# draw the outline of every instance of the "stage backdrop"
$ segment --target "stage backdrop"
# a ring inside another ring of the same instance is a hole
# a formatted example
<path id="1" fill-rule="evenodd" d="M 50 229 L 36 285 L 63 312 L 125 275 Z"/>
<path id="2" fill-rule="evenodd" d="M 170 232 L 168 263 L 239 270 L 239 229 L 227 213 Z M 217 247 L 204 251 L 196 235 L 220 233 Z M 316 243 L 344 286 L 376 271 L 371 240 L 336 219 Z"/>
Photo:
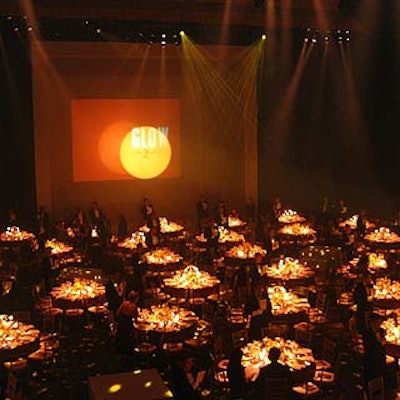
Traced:
<path id="1" fill-rule="evenodd" d="M 55 219 L 70 217 L 78 207 L 87 208 L 92 201 L 98 201 L 114 223 L 119 213 L 124 213 L 133 227 L 140 223 L 139 208 L 143 198 L 149 196 L 159 214 L 184 222 L 193 221 L 195 216 L 195 203 L 201 194 L 207 194 L 211 201 L 225 200 L 230 208 L 240 208 L 249 194 L 256 198 L 257 167 L 256 126 L 247 119 L 255 120 L 255 101 L 246 101 L 246 108 L 242 113 L 240 97 L 247 99 L 255 93 L 254 88 L 236 95 L 238 108 L 230 106 L 212 86 L 215 82 L 207 78 L 207 73 L 193 75 L 193 68 L 197 67 L 180 46 L 169 46 L 123 43 L 42 42 L 32 41 L 32 57 L 35 140 L 35 161 L 38 204 L 47 206 Z M 244 50 L 239 47 L 208 47 L 203 49 L 207 57 L 208 73 L 214 63 L 228 74 Z M 138 171 L 129 161 L 139 156 L 141 166 L 152 158 L 161 163 L 152 171 Z M 229 89 L 230 102 L 236 96 Z M 193 80 L 205 79 L 195 85 Z"/>

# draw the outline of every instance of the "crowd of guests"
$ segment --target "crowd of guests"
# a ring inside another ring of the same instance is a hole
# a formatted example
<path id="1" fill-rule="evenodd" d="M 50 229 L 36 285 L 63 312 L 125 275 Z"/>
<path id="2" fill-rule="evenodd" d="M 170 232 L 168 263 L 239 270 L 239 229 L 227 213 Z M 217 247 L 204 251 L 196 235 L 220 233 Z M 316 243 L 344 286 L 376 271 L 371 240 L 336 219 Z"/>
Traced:
<path id="1" fill-rule="evenodd" d="M 34 309 L 35 295 L 29 294 L 28 304 L 21 304 L 21 291 L 41 284 L 43 293 L 48 294 L 56 280 L 54 262 L 49 251 L 44 246 L 45 240 L 54 237 L 61 241 L 73 244 L 76 250 L 83 251 L 94 265 L 102 267 L 109 276 L 106 285 L 106 294 L 117 352 L 125 356 L 132 352 L 132 319 L 137 316 L 138 308 L 145 305 L 144 267 L 140 260 L 141 247 L 134 253 L 129 261 L 133 274 L 125 275 L 122 259 L 109 256 L 108 247 L 112 235 L 122 239 L 129 235 L 127 219 L 121 214 L 118 218 L 116 231 L 112 231 L 110 222 L 98 202 L 93 202 L 88 212 L 80 208 L 70 221 L 60 221 L 52 225 L 49 214 L 43 206 L 38 209 L 35 231 L 39 244 L 37 258 L 33 262 L 39 262 L 41 268 L 31 268 L 29 275 L 24 268 L 19 270 L 10 296 L 11 302 L 0 301 L 0 311 L 22 308 Z M 218 255 L 218 226 L 227 226 L 229 216 L 240 217 L 247 222 L 252 240 L 261 244 L 268 252 L 268 257 L 279 255 L 278 219 L 285 207 L 279 198 L 274 199 L 269 208 L 260 213 L 254 200 L 249 198 L 243 208 L 243 216 L 234 209 L 229 209 L 224 201 L 219 201 L 214 207 L 205 195 L 196 204 L 197 232 L 202 232 L 207 240 L 209 259 L 214 260 Z M 357 306 L 353 327 L 355 332 L 362 337 L 365 350 L 364 365 L 366 381 L 385 373 L 384 333 L 379 329 L 377 320 L 373 318 L 368 300 L 368 277 L 361 272 L 353 288 L 354 300 Z M 318 212 L 305 214 L 306 218 L 316 226 L 319 242 L 329 245 L 340 245 L 344 250 L 347 259 L 352 259 L 357 245 L 365 233 L 367 220 L 365 210 L 360 210 L 356 231 L 337 227 L 351 215 L 345 201 L 331 203 L 325 197 Z M 236 347 L 229 356 L 228 374 L 231 399 L 264 399 L 269 389 L 267 383 L 270 378 L 282 378 L 287 384 L 288 392 L 293 383 L 291 371 L 279 362 L 280 350 L 272 347 L 268 356 L 272 363 L 261 370 L 256 382 L 247 382 L 241 361 L 242 351 Z M 243 291 L 245 316 L 250 316 L 249 340 L 261 339 L 261 327 L 269 322 L 270 303 L 263 312 L 259 314 L 259 283 L 261 268 L 265 260 L 261 254 L 256 254 L 254 261 L 247 269 L 241 269 L 236 288 L 238 292 Z M 207 363 L 192 354 L 185 354 L 178 359 L 170 360 L 170 380 L 177 400 L 198 399 L 206 375 Z M 149 228 L 145 243 L 150 247 L 156 247 L 162 242 L 157 212 L 149 199 L 145 198 L 139 211 L 142 223 Z M 5 226 L 23 226 L 23 222 L 15 209 L 10 209 Z M 359 270 L 365 272 L 365 257 L 360 257 Z M 226 327 L 215 325 L 214 329 L 223 333 Z M 125 357 L 128 368 L 131 357 Z"/>

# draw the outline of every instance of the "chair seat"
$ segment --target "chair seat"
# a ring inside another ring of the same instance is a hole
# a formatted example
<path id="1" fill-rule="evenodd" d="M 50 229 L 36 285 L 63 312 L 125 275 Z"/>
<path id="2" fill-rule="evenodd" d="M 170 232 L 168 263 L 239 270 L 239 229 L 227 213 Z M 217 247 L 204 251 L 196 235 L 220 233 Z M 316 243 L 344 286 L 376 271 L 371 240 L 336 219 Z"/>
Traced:
<path id="1" fill-rule="evenodd" d="M 13 371 L 20 371 L 25 370 L 28 366 L 28 360 L 24 358 L 21 358 L 11 362 L 4 362 L 3 365 L 6 370 Z"/>
<path id="2" fill-rule="evenodd" d="M 139 343 L 134 349 L 135 352 L 140 353 L 144 353 L 148 354 L 153 353 L 157 350 L 157 347 L 154 345 L 150 343 L 146 342 L 141 342 L 143 343 Z"/>
<path id="3" fill-rule="evenodd" d="M 192 339 L 188 339 L 184 342 L 187 346 L 198 349 L 203 347 L 209 344 L 209 340 L 202 338 L 190 338 Z"/>
<path id="4" fill-rule="evenodd" d="M 296 393 L 303 396 L 310 396 L 315 395 L 320 393 L 320 391 L 319 387 L 312 382 L 307 382 L 303 384 L 298 386 L 293 387 L 292 390 Z"/>
<path id="5" fill-rule="evenodd" d="M 65 312 L 65 316 L 68 317 L 72 317 L 70 318 L 82 316 L 84 312 L 83 309 L 75 308 L 73 309 L 67 309 Z"/>
<path id="6" fill-rule="evenodd" d="M 396 363 L 396 359 L 393 357 L 389 355 L 386 355 L 386 365 L 391 365 Z"/>
<path id="7" fill-rule="evenodd" d="M 335 330 L 344 331 L 346 329 L 344 324 L 341 322 L 333 322 L 329 324 L 329 330 Z"/>
<path id="8" fill-rule="evenodd" d="M 63 310 L 60 308 L 52 307 L 48 309 L 43 311 L 44 316 L 47 317 L 55 317 L 63 315 Z"/>
<path id="9" fill-rule="evenodd" d="M 325 324 L 327 322 L 327 318 L 323 315 L 314 314 L 310 314 L 309 318 L 311 323 L 318 324 Z"/>
<path id="10" fill-rule="evenodd" d="M 315 360 L 315 364 L 317 372 L 318 371 L 323 370 L 327 370 L 331 368 L 333 366 L 328 361 L 324 360 Z"/>
<path id="11" fill-rule="evenodd" d="M 315 330 L 315 326 L 307 322 L 303 322 L 305 321 L 301 322 L 300 322 L 293 325 L 294 329 L 297 330 L 306 331 L 310 331 Z"/>
<path id="12" fill-rule="evenodd" d="M 185 299 L 184 298 L 180 298 L 172 297 L 170 298 L 169 298 L 167 302 L 169 303 L 167 304 L 174 305 L 181 305 L 185 303 Z"/>
<path id="13" fill-rule="evenodd" d="M 166 342 L 168 343 L 164 343 L 162 347 L 163 349 L 164 350 L 170 352 L 178 352 L 183 350 L 183 343 L 181 342 Z"/>
<path id="14" fill-rule="evenodd" d="M 220 383 L 226 384 L 228 383 L 228 379 L 227 372 L 226 370 L 222 370 L 215 373 L 214 376 L 215 381 L 219 382 Z"/>
<path id="15" fill-rule="evenodd" d="M 314 382 L 319 383 L 329 384 L 334 382 L 335 378 L 335 374 L 333 372 L 321 370 L 319 370 L 315 372 L 314 378 Z"/>
<path id="16" fill-rule="evenodd" d="M 35 352 L 30 354 L 28 357 L 28 361 L 43 361 L 50 358 L 53 354 L 54 353 L 50 351 L 46 351 L 42 349 L 40 349 Z"/>
<path id="17" fill-rule="evenodd" d="M 197 305 L 203 305 L 205 303 L 205 299 L 200 297 L 194 297 L 196 298 L 192 298 L 189 300 L 190 304 Z"/>
<path id="18" fill-rule="evenodd" d="M 217 368 L 220 370 L 227 370 L 228 364 L 229 364 L 229 360 L 227 359 L 221 359 L 217 364 Z"/>
<path id="19" fill-rule="evenodd" d="M 40 342 L 43 342 L 51 340 L 54 338 L 54 335 L 50 333 L 40 333 L 39 338 Z"/>
<path id="20" fill-rule="evenodd" d="M 97 305 L 99 306 L 92 306 L 88 308 L 88 312 L 92 314 L 96 314 L 97 315 L 101 314 L 106 314 L 108 312 L 108 308 L 106 306 L 102 305 Z"/>

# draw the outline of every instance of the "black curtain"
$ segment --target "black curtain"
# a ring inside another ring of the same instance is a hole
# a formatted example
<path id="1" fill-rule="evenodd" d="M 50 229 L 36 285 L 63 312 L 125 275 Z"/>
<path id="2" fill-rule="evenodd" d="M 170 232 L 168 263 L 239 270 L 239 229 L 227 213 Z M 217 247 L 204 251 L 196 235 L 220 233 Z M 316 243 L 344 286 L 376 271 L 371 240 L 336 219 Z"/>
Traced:
<path id="1" fill-rule="evenodd" d="M 14 30 L 10 24 L 3 24 L 0 31 L 0 148 L 0 183 L 1 187 L 0 204 L 0 217 L 2 224 L 7 224 L 8 209 L 14 208 L 19 212 L 22 227 L 31 228 L 34 221 L 36 206 L 34 148 L 34 141 L 32 91 L 31 61 L 27 36 L 29 32 L 25 34 L 18 30 Z"/>

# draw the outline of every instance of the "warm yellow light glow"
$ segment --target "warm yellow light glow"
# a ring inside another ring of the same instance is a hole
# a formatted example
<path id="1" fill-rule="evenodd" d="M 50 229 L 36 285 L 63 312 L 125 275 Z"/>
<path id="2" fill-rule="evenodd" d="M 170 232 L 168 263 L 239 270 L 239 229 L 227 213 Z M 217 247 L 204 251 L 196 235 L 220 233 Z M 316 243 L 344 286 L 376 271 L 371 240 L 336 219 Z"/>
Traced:
<path id="1" fill-rule="evenodd" d="M 146 383 L 145 381 L 144 387 L 146 388 L 150 388 L 152 385 L 152 381 L 147 381 Z"/>
<path id="2" fill-rule="evenodd" d="M 114 394 L 120 391 L 122 387 L 122 385 L 120 384 L 115 384 L 111 385 L 108 389 L 108 393 L 110 394 Z"/>
<path id="3" fill-rule="evenodd" d="M 172 392 L 169 390 L 168 390 L 164 393 L 164 397 L 168 397 L 172 398 L 173 396 Z"/>
<path id="4" fill-rule="evenodd" d="M 262 40 L 266 40 L 267 37 L 266 34 L 264 34 L 261 36 Z"/>
<path id="5" fill-rule="evenodd" d="M 171 147 L 167 136 L 157 128 L 149 126 L 134 127 L 125 137 L 122 142 L 120 148 L 120 160 L 125 170 L 131 175 L 140 179 L 150 179 L 158 176 L 167 168 L 171 159 Z"/>
<path id="6" fill-rule="evenodd" d="M 138 370 L 134 370 L 133 373 L 133 374 L 137 375 L 135 374 L 139 374 L 143 371 L 139 369 Z"/>
<path id="7" fill-rule="evenodd" d="M 186 33 L 182 30 L 183 31 L 179 31 L 181 32 L 179 33 L 182 38 L 185 34 Z"/>

